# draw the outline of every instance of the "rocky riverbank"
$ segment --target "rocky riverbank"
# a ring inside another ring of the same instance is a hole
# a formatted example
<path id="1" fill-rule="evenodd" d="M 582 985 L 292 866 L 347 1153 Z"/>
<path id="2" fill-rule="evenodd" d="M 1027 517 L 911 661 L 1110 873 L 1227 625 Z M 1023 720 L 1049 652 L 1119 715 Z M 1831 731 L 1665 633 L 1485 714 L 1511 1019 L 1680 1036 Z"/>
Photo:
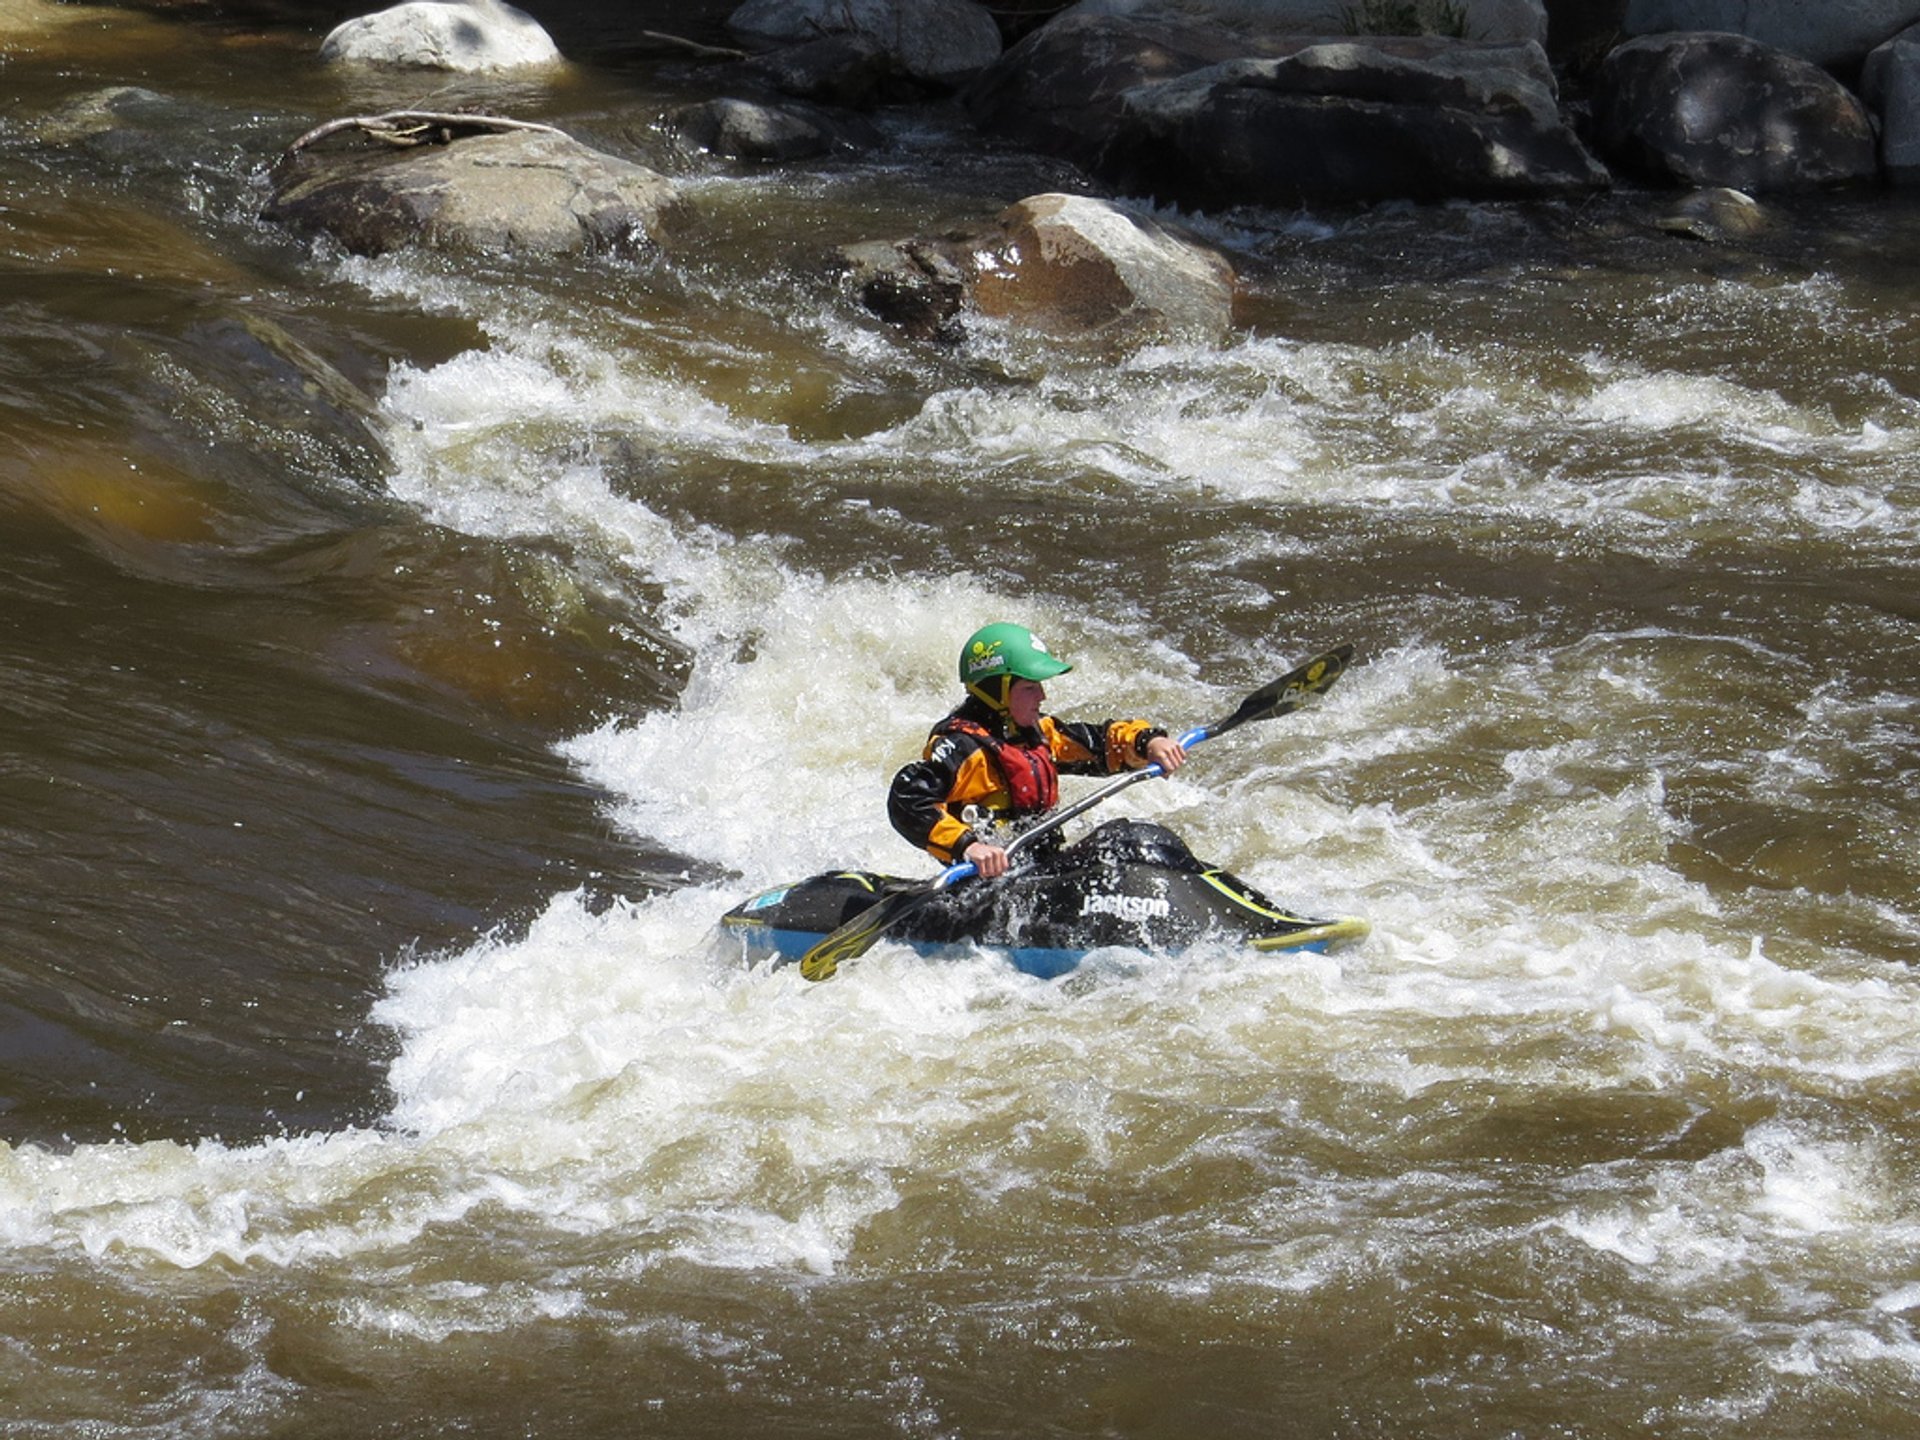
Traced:
<path id="1" fill-rule="evenodd" d="M 1543 0 L 1090 0 L 991 7 L 968 0 L 751 0 L 736 7 L 692 7 L 676 34 L 644 28 L 632 37 L 691 73 L 710 98 L 646 118 L 693 149 L 741 166 L 795 164 L 883 145 L 874 117 L 900 105 L 936 105 L 945 122 L 1071 165 L 1084 179 L 1074 194 L 1026 196 L 1011 210 L 945 236 L 875 237 L 828 261 L 869 307 L 924 337 L 952 338 L 976 312 L 1055 334 L 1137 339 L 1219 330 L 1231 308 L 1231 264 L 1181 232 L 1174 212 L 1578 198 L 1620 188 L 1661 195 L 1670 227 L 1708 241 L 1750 234 L 1764 225 L 1768 198 L 1910 183 L 1920 160 L 1920 0 L 1796 8 L 1706 3 L 1543 4 Z M 412 111 L 346 118 L 288 148 L 265 217 L 369 254 L 412 244 L 461 251 L 636 256 L 699 233 L 672 180 L 646 167 L 466 104 L 456 116 Z M 539 15 L 492 0 L 417 0 L 340 23 L 319 50 L 348 79 L 406 68 L 463 72 L 472 86 L 498 77 L 509 110 L 511 77 L 570 64 Z M 564 35 L 584 7 L 545 6 Z"/>

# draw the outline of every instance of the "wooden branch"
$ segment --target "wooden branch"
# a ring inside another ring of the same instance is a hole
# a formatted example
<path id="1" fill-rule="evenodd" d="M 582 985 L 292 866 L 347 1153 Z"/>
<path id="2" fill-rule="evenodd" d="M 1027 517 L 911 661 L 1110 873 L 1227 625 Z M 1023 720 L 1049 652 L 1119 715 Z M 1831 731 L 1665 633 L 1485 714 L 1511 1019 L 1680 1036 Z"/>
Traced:
<path id="1" fill-rule="evenodd" d="M 747 51 L 711 46 L 686 38 L 657 31 L 645 30 L 640 33 L 645 38 L 675 48 L 684 50 L 697 57 L 719 60 L 740 60 L 746 58 Z"/>
<path id="2" fill-rule="evenodd" d="M 323 123 L 302 135 L 286 149 L 289 156 L 329 136 L 351 129 L 358 129 L 383 142 L 401 147 L 450 141 L 453 132 L 475 130 L 500 132 L 518 130 L 563 134 L 557 127 L 505 117 L 466 113 L 401 110 L 378 115 L 340 118 Z"/>

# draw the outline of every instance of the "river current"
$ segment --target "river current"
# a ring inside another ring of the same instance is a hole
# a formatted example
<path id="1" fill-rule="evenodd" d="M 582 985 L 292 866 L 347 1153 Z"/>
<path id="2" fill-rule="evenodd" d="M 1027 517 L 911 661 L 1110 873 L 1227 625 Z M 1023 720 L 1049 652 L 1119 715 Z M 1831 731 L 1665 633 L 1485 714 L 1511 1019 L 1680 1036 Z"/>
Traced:
<path id="1" fill-rule="evenodd" d="M 653 118 L 704 85 L 683 59 L 617 46 L 542 81 L 450 82 L 323 72 L 313 30 L 0 0 L 0 1431 L 11 1437 L 683 1436 L 1909 1437 L 1920 1400 L 1920 878 L 1916 560 L 1920 550 L 1920 216 L 1888 194 L 1782 202 L 1753 242 L 1710 245 L 1653 227 L 1661 199 L 1186 217 L 1243 275 L 1241 327 L 1228 344 L 1102 354 L 979 327 L 955 349 L 900 338 L 837 293 L 819 260 L 833 245 L 973 221 L 1074 175 L 970 138 L 938 107 L 888 113 L 881 151 L 781 170 L 736 169 L 681 150 Z M 995 617 L 1031 623 L 1077 666 L 1050 689 L 1060 713 L 1202 721 L 1306 655 L 1350 640 L 1360 663 L 1322 703 L 1208 745 L 1178 777 L 1113 801 L 1307 913 L 1366 915 L 1373 935 L 1327 956 L 1101 954 L 1060 982 L 883 944 L 824 986 L 743 966 L 714 923 L 743 894 L 837 864 L 932 874 L 887 828 L 883 786 L 950 702 L 959 640 Z M 429 101 L 541 118 L 683 181 L 698 237 L 645 264 L 351 258 L 261 224 L 266 166 L 319 119 Z"/>

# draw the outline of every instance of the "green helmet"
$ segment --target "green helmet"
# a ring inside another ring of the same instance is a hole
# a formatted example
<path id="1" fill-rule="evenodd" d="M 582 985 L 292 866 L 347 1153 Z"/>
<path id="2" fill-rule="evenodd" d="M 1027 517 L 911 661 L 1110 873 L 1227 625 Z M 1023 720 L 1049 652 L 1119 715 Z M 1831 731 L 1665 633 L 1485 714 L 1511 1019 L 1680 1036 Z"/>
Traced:
<path id="1" fill-rule="evenodd" d="M 1011 680 L 1017 678 L 1041 682 L 1071 670 L 1073 666 L 1050 655 L 1045 644 L 1024 627 L 1009 623 L 995 623 L 976 631 L 963 646 L 958 667 L 960 681 L 970 691 L 996 708 L 1003 708 Z"/>

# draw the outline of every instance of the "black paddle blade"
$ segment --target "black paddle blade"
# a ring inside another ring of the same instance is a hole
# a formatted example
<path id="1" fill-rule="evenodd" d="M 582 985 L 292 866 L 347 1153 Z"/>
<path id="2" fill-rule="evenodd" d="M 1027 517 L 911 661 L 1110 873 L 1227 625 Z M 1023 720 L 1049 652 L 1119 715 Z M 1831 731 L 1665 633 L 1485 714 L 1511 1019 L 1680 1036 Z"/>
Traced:
<path id="1" fill-rule="evenodd" d="M 940 893 L 936 885 L 930 883 L 924 887 L 896 892 L 865 910 L 827 935 L 802 955 L 799 962 L 800 973 L 809 981 L 824 981 L 835 974 L 840 963 L 863 955 L 894 925 Z"/>
<path id="2" fill-rule="evenodd" d="M 1343 644 L 1310 660 L 1246 697 L 1231 715 L 1206 727 L 1210 736 L 1216 736 L 1250 721 L 1269 718 L 1291 712 L 1308 699 L 1329 689 L 1345 671 L 1353 655 L 1353 645 Z"/>

